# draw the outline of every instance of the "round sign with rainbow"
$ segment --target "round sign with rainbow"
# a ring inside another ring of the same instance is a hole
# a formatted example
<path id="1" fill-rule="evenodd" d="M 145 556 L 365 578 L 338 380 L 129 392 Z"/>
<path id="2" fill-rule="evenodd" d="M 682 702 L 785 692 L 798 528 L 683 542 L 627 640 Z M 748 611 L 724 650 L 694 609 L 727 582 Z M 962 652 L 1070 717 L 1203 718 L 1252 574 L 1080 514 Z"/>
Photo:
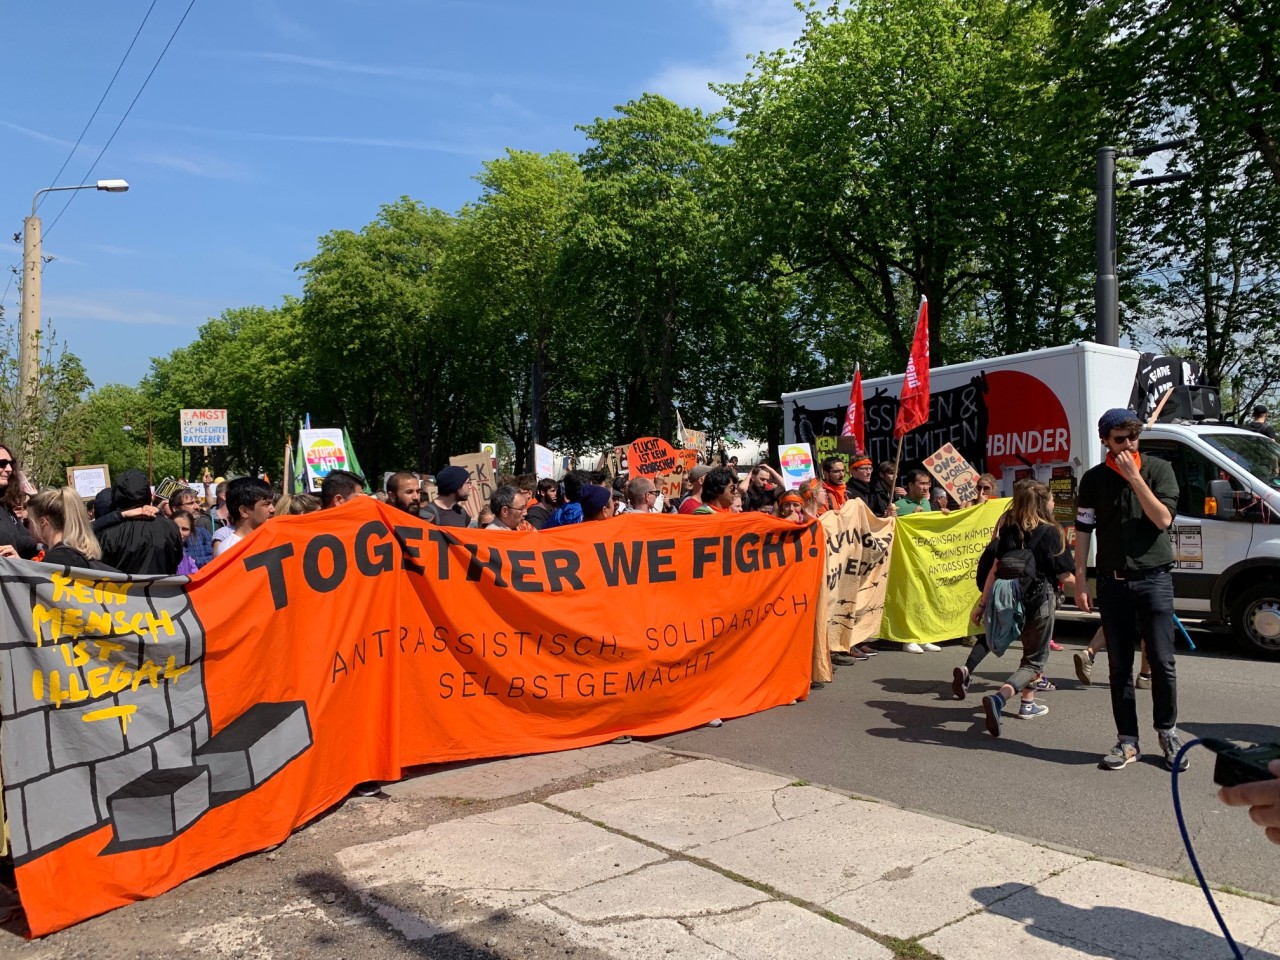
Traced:
<path id="1" fill-rule="evenodd" d="M 346 460 L 344 448 L 326 439 L 320 439 L 311 444 L 305 452 L 305 458 L 308 470 L 317 479 L 323 480 L 331 471 L 346 469 Z"/>
<path id="2" fill-rule="evenodd" d="M 804 481 L 815 477 L 812 453 L 807 445 L 792 445 L 779 448 L 781 469 L 787 489 L 797 489 Z"/>

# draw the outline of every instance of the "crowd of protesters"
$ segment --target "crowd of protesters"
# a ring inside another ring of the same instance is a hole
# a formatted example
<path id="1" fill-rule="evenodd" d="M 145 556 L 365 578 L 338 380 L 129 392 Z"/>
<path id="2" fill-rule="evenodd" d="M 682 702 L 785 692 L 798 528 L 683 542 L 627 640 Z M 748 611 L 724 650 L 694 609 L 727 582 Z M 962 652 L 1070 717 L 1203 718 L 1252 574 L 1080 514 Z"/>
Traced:
<path id="1" fill-rule="evenodd" d="M 698 515 L 745 512 L 767 514 L 802 525 L 857 498 L 878 518 L 972 506 L 953 502 L 921 469 L 899 476 L 894 463 L 832 456 L 821 462 L 821 475 L 789 491 L 777 470 L 763 462 L 740 474 L 736 461 L 696 465 L 684 480 L 679 497 L 667 499 L 651 479 L 571 469 L 560 482 L 530 475 L 501 477 L 487 502 L 474 511 L 472 476 L 460 466 L 444 466 L 433 479 L 434 496 L 424 502 L 424 480 L 410 471 L 392 473 L 376 497 L 431 524 L 505 531 L 535 531 L 607 520 L 620 513 Z M 335 508 L 366 493 L 365 479 L 344 470 L 331 471 L 322 481 L 318 495 L 289 492 L 279 498 L 265 480 L 250 476 L 180 487 L 167 498 L 157 498 L 144 473 L 128 469 L 88 503 L 69 487 L 35 491 L 23 476 L 13 450 L 0 443 L 0 556 L 139 575 L 193 574 L 275 517 Z M 1113 464 L 1093 468 L 1081 482 L 1076 529 L 1086 548 L 1090 532 L 1099 533 L 1100 586 L 1108 600 L 1103 627 L 1086 653 L 1090 668 L 1099 638 L 1107 640 L 1118 742 L 1102 765 L 1117 770 L 1139 758 L 1131 672 L 1135 651 L 1142 648 L 1144 675 L 1156 686 L 1155 721 L 1167 767 L 1186 769 L 1177 729 L 1171 619 L 1161 588 L 1170 561 L 1164 529 L 1170 521 L 1177 487 L 1162 460 L 1139 461 L 1135 451 L 1140 425 L 1128 410 L 1105 413 L 1098 427 Z M 1053 515 L 1053 497 L 1046 485 L 1029 479 L 1016 485 L 1012 505 L 993 532 L 993 563 L 1021 553 L 1032 569 L 1037 591 L 1018 633 L 1024 655 L 1016 672 L 983 702 L 988 731 L 999 737 L 1004 705 L 1018 698 L 1018 718 L 1038 718 L 1048 712 L 1035 693 L 1055 689 L 1043 673 L 1052 643 L 1055 586 L 1075 579 L 1080 606 L 1090 609 L 1082 552 L 1075 558 Z M 1271 839 L 1280 844 L 1280 780 L 1222 792 L 1224 802 L 1249 806 Z M 1150 522 L 1150 543 L 1133 567 L 1112 527 L 1141 519 Z M 966 698 L 974 668 L 994 646 L 986 633 L 952 679 L 956 698 Z M 999 594 L 996 566 L 981 581 L 982 595 L 973 617 L 995 626 L 986 612 Z M 833 655 L 833 666 L 865 660 L 878 652 L 869 643 Z M 996 495 L 996 478 L 984 473 L 976 483 L 978 504 Z M 1122 507 L 1124 484 L 1138 491 L 1137 506 Z M 376 793 L 377 784 L 361 784 L 356 792 Z"/>

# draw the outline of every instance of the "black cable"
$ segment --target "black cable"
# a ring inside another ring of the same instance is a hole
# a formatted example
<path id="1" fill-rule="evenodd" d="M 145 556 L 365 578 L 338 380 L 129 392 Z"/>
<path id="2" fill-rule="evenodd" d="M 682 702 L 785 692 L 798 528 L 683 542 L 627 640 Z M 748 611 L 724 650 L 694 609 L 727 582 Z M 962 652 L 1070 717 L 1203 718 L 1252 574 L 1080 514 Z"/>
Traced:
<path id="1" fill-rule="evenodd" d="M 190 0 L 188 6 L 132 101 L 95 160 L 82 179 L 81 184 L 87 184 L 92 172 L 109 147 L 152 77 L 197 0 Z M 68 199 L 51 224 L 44 231 L 45 239 L 61 218 L 80 191 L 68 191 Z"/>
<path id="2" fill-rule="evenodd" d="M 107 87 L 67 157 L 48 186 L 54 187 L 77 150 L 119 75 L 158 0 L 153 0 L 139 27 L 114 73 Z M 47 198 L 48 194 L 44 194 L 38 199 L 37 210 Z"/>
<path id="3" fill-rule="evenodd" d="M 1175 814 L 1181 836 L 1194 872 L 1214 916 L 1233 953 L 1235 960 L 1244 960 L 1243 954 L 1233 938 L 1221 914 L 1194 853 L 1182 810 L 1178 785 L 1178 779 L 1181 765 L 1186 753 L 1194 746 L 1206 744 L 1207 740 L 1193 739 L 1184 744 L 1176 755 L 1172 769 L 1171 784 Z"/>

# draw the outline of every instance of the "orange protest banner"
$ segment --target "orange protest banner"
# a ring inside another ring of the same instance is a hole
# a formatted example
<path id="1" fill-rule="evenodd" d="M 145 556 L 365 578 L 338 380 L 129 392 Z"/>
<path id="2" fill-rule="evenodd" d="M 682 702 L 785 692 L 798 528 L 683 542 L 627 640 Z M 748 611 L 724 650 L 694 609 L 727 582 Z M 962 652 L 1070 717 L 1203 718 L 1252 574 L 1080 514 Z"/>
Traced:
<path id="1" fill-rule="evenodd" d="M 33 935 L 40 936 L 140 898 L 157 895 L 214 866 L 277 843 L 365 781 L 394 781 L 411 765 L 566 749 L 604 742 L 624 733 L 655 736 L 805 698 L 814 664 L 825 658 L 824 539 L 816 522 L 799 527 L 763 516 L 629 517 L 529 534 L 438 528 L 364 496 L 334 511 L 273 519 L 191 578 L 137 579 L 0 558 L 5 645 L 0 650 L 0 723 L 5 800 L 19 892 Z"/>

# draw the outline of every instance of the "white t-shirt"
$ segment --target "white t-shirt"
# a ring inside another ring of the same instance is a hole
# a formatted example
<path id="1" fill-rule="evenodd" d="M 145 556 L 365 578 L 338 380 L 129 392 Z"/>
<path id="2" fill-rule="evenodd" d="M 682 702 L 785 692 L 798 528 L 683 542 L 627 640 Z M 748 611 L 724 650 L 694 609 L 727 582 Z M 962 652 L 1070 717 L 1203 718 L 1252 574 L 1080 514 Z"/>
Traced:
<path id="1" fill-rule="evenodd" d="M 216 557 L 229 549 L 237 543 L 243 538 L 235 533 L 234 528 L 228 527 L 221 527 L 213 537 L 213 556 Z"/>

